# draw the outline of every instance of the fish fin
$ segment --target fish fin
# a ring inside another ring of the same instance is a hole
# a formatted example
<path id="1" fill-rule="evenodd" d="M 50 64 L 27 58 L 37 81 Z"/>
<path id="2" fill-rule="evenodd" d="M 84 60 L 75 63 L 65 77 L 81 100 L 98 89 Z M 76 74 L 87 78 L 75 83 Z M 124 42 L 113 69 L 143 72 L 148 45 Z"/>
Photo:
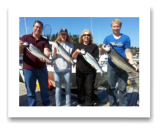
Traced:
<path id="1" fill-rule="evenodd" d="M 54 59 L 52 59 L 51 64 L 52 68 L 53 67 L 54 61 Z"/>
<path id="2" fill-rule="evenodd" d="M 104 75 L 108 73 L 103 71 L 103 73 L 101 73 L 101 79 L 103 76 Z"/>
<path id="3" fill-rule="evenodd" d="M 135 72 L 138 72 L 139 75 L 139 69 Z"/>
<path id="4" fill-rule="evenodd" d="M 126 61 L 129 62 L 129 59 L 125 58 Z"/>
<path id="5" fill-rule="evenodd" d="M 72 64 L 73 68 L 74 68 L 76 64 L 75 61 L 73 65 Z"/>

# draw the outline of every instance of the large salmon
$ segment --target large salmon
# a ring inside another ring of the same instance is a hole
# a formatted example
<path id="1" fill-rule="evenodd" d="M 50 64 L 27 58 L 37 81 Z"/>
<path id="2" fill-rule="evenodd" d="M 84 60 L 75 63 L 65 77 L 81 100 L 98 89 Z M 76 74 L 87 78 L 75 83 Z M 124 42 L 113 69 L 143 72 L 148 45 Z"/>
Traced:
<path id="1" fill-rule="evenodd" d="M 139 74 L 139 71 L 135 71 L 137 70 L 130 64 L 128 59 L 126 58 L 125 58 L 118 53 L 114 48 L 111 43 L 109 44 L 108 45 L 104 47 L 104 49 L 107 53 L 110 59 L 115 65 L 121 69 L 126 71 L 127 72 L 132 72 L 138 74 Z"/>
<path id="2" fill-rule="evenodd" d="M 94 65 L 95 69 L 100 71 L 102 77 L 105 72 L 103 71 L 95 58 L 83 49 L 81 49 L 81 52 L 84 58 L 89 64 Z"/>
<path id="3" fill-rule="evenodd" d="M 52 58 L 52 60 L 47 57 L 44 53 L 33 45 L 31 44 L 29 44 L 29 47 L 26 47 L 29 52 L 38 58 L 42 58 L 45 59 L 49 64 L 50 62 L 52 67 L 53 65 L 54 60 Z"/>
<path id="4" fill-rule="evenodd" d="M 73 66 L 73 68 L 76 64 L 73 60 L 73 59 L 67 51 L 56 41 L 56 42 L 53 43 L 53 44 L 56 48 L 58 51 L 62 56 L 63 57 L 67 60 L 69 60 L 70 58 L 71 62 L 71 63 Z"/>

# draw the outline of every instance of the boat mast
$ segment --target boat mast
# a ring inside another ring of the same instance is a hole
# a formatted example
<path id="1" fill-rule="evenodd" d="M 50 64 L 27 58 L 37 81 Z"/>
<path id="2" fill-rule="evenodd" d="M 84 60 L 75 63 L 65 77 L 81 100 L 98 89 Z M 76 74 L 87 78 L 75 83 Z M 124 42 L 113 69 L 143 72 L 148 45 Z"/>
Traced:
<path id="1" fill-rule="evenodd" d="M 92 21 L 92 17 L 91 20 L 91 24 L 92 34 L 93 36 L 93 32 Z"/>
<path id="2" fill-rule="evenodd" d="M 25 25 L 26 33 L 27 35 L 27 29 L 25 17 L 24 18 Z"/>
<path id="3" fill-rule="evenodd" d="M 99 33 L 99 29 L 98 27 L 98 33 L 99 43 L 100 45 L 100 37 Z"/>

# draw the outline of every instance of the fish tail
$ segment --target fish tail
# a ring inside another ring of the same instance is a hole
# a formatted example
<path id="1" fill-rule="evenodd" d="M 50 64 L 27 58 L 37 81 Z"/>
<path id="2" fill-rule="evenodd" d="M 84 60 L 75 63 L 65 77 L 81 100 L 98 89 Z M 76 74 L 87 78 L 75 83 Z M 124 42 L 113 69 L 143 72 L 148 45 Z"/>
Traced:
<path id="1" fill-rule="evenodd" d="M 139 68 L 137 71 L 137 72 L 139 76 Z"/>
<path id="2" fill-rule="evenodd" d="M 102 77 L 106 74 L 108 73 L 103 71 L 101 73 L 101 77 Z"/>

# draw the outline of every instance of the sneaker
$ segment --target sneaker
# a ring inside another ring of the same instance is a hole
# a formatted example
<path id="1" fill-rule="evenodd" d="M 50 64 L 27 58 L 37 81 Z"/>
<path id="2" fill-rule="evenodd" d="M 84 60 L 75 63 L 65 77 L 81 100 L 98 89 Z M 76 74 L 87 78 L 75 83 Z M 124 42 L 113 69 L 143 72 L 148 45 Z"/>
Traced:
<path id="1" fill-rule="evenodd" d="M 77 104 L 77 107 L 81 107 L 82 105 L 81 104 Z"/>
<path id="2" fill-rule="evenodd" d="M 48 107 L 52 106 L 52 105 L 51 103 Z"/>

